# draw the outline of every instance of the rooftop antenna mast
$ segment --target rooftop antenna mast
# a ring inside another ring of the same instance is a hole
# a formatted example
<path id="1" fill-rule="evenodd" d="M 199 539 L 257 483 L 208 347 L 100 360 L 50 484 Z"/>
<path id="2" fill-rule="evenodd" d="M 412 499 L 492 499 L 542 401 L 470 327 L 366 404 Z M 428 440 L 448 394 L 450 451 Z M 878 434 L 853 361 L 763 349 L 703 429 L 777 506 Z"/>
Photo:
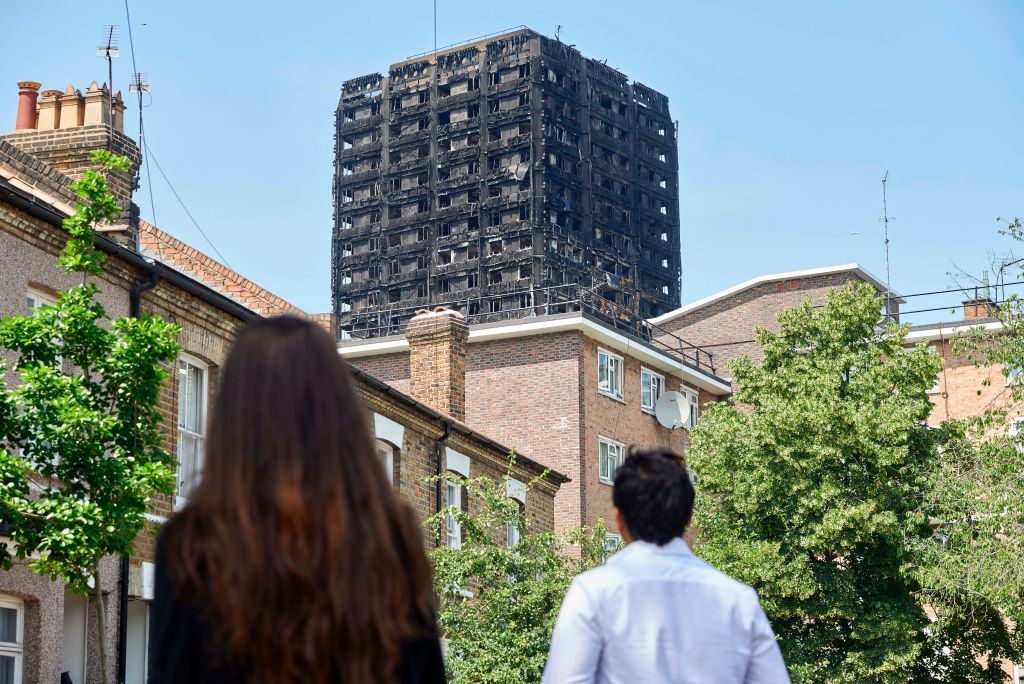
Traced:
<path id="1" fill-rule="evenodd" d="M 105 25 L 103 31 L 102 43 L 97 47 L 97 55 L 106 59 L 108 66 L 108 122 L 109 128 L 108 151 L 113 152 L 113 100 L 112 59 L 119 56 L 118 37 L 119 39 L 119 25 Z"/>
<path id="2" fill-rule="evenodd" d="M 558 24 L 556 28 L 556 40 L 561 43 L 560 36 L 563 26 L 564 25 Z"/>
<path id="3" fill-rule="evenodd" d="M 149 93 L 149 84 L 146 73 L 140 72 L 136 72 L 133 76 L 132 80 L 129 86 L 129 92 L 134 92 L 138 93 L 139 138 L 138 146 L 140 151 L 143 149 L 143 93 Z"/>
<path id="4" fill-rule="evenodd" d="M 887 211 L 887 187 L 888 171 L 886 171 L 881 182 L 882 187 L 883 211 L 884 243 L 886 270 L 885 319 L 887 323 L 892 320 L 891 297 L 891 281 L 889 237 L 889 232 L 888 228 L 890 218 Z"/>

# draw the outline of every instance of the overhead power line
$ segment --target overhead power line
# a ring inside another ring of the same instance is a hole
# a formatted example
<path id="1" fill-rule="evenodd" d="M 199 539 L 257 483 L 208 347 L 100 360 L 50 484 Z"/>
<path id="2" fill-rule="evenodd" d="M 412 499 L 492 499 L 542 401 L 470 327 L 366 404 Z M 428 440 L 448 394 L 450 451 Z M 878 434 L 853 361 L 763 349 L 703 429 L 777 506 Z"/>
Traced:
<path id="1" fill-rule="evenodd" d="M 202 229 L 197 221 L 189 210 L 160 165 L 158 160 L 152 152 L 148 145 L 148 141 L 144 141 L 145 151 L 153 160 L 164 180 L 179 203 L 195 227 L 206 241 L 214 252 L 226 266 L 233 269 L 229 262 L 217 248 L 207 234 Z"/>

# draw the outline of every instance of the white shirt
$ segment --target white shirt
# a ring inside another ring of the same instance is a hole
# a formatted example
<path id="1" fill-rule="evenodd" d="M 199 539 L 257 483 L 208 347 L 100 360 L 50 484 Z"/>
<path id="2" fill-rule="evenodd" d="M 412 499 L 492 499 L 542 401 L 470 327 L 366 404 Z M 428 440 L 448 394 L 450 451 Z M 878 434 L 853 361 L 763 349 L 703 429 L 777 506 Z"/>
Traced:
<path id="1" fill-rule="evenodd" d="M 778 644 L 755 591 L 722 573 L 694 556 L 682 538 L 661 546 L 637 540 L 610 558 L 605 565 L 583 573 L 574 580 L 561 607 L 542 684 L 725 684 L 729 683 L 786 684 L 790 681 Z"/>

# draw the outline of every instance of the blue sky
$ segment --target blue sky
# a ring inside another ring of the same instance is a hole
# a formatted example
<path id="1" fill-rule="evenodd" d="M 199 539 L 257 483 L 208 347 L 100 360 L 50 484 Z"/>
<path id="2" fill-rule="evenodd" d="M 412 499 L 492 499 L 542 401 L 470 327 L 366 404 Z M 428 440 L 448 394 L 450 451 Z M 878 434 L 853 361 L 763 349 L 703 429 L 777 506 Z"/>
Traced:
<path id="1" fill-rule="evenodd" d="M 997 235 L 997 218 L 1024 214 L 1024 4 L 1016 0 L 961 1 L 751 2 L 524 0 L 493 2 L 438 0 L 440 46 L 521 24 L 550 35 L 562 24 L 562 39 L 668 95 L 673 116 L 679 120 L 684 303 L 760 274 L 857 261 L 884 278 L 879 180 L 888 169 L 893 286 L 903 292 L 937 290 L 954 284 L 948 273 L 959 267 L 978 274 L 1012 246 Z M 144 114 L 152 151 L 193 215 L 232 267 L 308 311 L 329 310 L 333 115 L 342 80 L 374 71 L 432 46 L 430 1 L 361 2 L 296 0 L 292 3 L 130 0 L 138 70 L 148 73 L 153 93 Z M 6 6 L 4 48 L 0 68 L 0 114 L 14 124 L 17 80 L 38 80 L 47 88 L 84 87 L 107 72 L 95 52 L 103 24 L 121 24 L 123 49 L 115 65 L 115 85 L 125 88 L 132 72 L 123 0 L 50 0 Z M 211 251 L 152 166 L 157 225 L 205 251 Z M 153 216 L 145 178 L 137 200 L 149 220 Z M 955 297 L 912 300 L 912 309 L 944 305 Z M 134 105 L 127 114 L 129 134 L 136 130 Z M 926 320 L 949 319 L 949 311 L 923 315 Z"/>

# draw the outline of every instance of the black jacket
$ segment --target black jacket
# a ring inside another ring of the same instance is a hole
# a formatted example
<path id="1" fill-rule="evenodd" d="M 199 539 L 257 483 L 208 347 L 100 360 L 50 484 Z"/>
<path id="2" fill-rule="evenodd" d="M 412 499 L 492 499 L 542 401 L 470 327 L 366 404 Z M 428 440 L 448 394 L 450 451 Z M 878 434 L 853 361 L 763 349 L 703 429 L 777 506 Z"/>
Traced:
<path id="1" fill-rule="evenodd" d="M 193 605 L 177 600 L 162 547 L 158 543 L 155 577 L 155 598 L 151 607 L 150 626 L 149 684 L 242 684 L 247 677 L 224 664 L 227 659 L 217 646 L 202 612 Z M 428 638 L 409 642 L 403 645 L 398 684 L 442 684 L 446 681 L 440 645 L 438 638 Z"/>

